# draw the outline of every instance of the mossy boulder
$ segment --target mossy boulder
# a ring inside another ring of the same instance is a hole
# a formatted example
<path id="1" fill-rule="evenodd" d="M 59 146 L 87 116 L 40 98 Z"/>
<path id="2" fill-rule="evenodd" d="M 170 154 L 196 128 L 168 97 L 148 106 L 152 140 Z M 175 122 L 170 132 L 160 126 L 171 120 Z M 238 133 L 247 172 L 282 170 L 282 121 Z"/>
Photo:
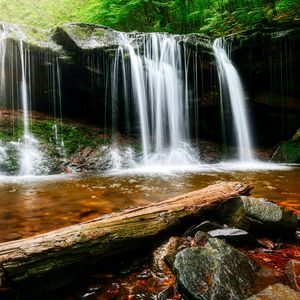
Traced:
<path id="1" fill-rule="evenodd" d="M 249 294 L 256 267 L 255 263 L 251 259 L 222 240 L 214 238 L 210 238 L 204 247 L 197 247 L 187 248 L 177 253 L 173 267 L 179 286 L 181 293 L 188 299 L 199 299 L 203 300 L 207 299 L 245 299 Z"/>
<path id="2" fill-rule="evenodd" d="M 257 236 L 262 235 L 273 236 L 290 235 L 294 234 L 297 228 L 297 216 L 291 211 L 289 211 L 263 198 L 255 198 L 243 196 L 231 199 L 217 209 L 216 214 L 220 221 L 230 226 L 245 230 L 250 233 Z"/>
<path id="3" fill-rule="evenodd" d="M 276 150 L 273 155 L 271 159 L 271 162 L 290 163 L 300 163 L 300 129 L 298 129 L 298 130 L 295 134 L 292 139 L 286 142 L 281 143 Z"/>
<path id="4" fill-rule="evenodd" d="M 55 43 L 52 39 L 50 30 L 47 30 L 35 27 L 5 23 L 0 23 L 0 30 L 3 34 L 3 37 L 7 39 L 16 43 L 20 43 L 18 42 L 22 40 L 26 47 L 32 47 L 36 49 L 39 49 L 43 51 L 48 50 L 52 51 L 58 55 L 63 55 L 61 46 Z"/>
<path id="5" fill-rule="evenodd" d="M 84 51 L 88 52 L 96 50 L 100 50 L 102 51 L 110 49 L 117 49 L 120 43 L 120 34 L 116 31 L 108 27 L 100 25 L 81 23 L 69 23 L 58 27 L 52 32 L 52 36 L 53 40 L 62 46 L 65 50 L 73 52 L 77 52 Z"/>

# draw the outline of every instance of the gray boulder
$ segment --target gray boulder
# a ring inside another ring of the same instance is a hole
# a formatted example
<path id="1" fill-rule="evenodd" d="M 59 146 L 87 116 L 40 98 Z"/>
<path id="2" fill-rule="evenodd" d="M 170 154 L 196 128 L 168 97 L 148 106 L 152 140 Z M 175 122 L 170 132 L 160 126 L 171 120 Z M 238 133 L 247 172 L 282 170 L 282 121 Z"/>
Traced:
<path id="1" fill-rule="evenodd" d="M 294 234 L 297 228 L 297 216 L 291 211 L 289 211 L 265 199 L 242 196 L 231 199 L 218 208 L 216 212 L 219 220 L 229 225 L 229 226 L 245 230 L 254 235 L 259 235 L 284 236 L 290 234 Z"/>
<path id="2" fill-rule="evenodd" d="M 187 248 L 177 253 L 174 263 L 173 268 L 181 293 L 189 299 L 212 299 L 216 300 L 227 299 L 245 299 L 249 294 L 249 290 L 252 285 L 252 281 L 256 267 L 255 263 L 244 254 L 234 248 L 223 241 L 215 238 L 210 238 L 204 247 L 197 247 Z"/>
<path id="3" fill-rule="evenodd" d="M 65 50 L 78 52 L 79 51 L 87 51 L 100 50 L 117 49 L 121 42 L 121 36 L 119 32 L 105 26 L 92 24 L 80 23 L 69 23 L 60 26 L 55 29 L 52 34 L 53 40 L 62 46 Z"/>

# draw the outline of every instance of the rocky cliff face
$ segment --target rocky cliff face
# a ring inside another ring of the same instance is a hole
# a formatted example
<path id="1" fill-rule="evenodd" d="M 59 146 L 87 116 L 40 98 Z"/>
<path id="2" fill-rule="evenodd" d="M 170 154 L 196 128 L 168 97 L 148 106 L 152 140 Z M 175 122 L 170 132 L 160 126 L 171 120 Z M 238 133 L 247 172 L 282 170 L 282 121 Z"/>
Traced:
<path id="1" fill-rule="evenodd" d="M 122 34 L 112 29 L 102 26 L 87 24 L 74 23 L 64 25 L 50 31 L 8 24 L 0 24 L 0 40 L 7 40 L 8 53 L 17 53 L 21 39 L 28 50 L 32 71 L 30 76 L 33 83 L 31 91 L 32 110 L 53 113 L 53 104 L 58 98 L 62 99 L 62 110 L 64 115 L 78 118 L 104 126 L 112 126 L 110 117 L 113 112 L 112 104 L 108 102 L 110 90 L 109 82 L 116 51 L 122 42 Z M 300 87 L 299 83 L 300 75 L 300 58 L 298 51 L 300 44 L 300 25 L 295 25 L 290 28 L 265 28 L 236 34 L 226 38 L 232 44 L 232 58 L 243 79 L 249 98 L 249 103 L 253 132 L 257 142 L 264 145 L 275 143 L 290 136 L 299 127 L 300 97 Z M 187 66 L 191 71 L 194 67 L 197 72 L 190 72 L 188 76 L 190 86 L 197 85 L 197 90 L 189 90 L 192 100 L 190 116 L 192 131 L 196 137 L 213 139 L 221 141 L 221 124 L 218 79 L 211 47 L 212 40 L 207 37 L 195 34 L 174 36 L 179 42 L 182 48 L 182 53 L 188 54 Z M 128 33 L 133 45 L 142 49 L 143 38 L 148 33 Z M 11 91 L 11 86 L 21 79 L 10 70 L 6 90 Z M 18 96 L 16 92 L 12 101 L 6 101 L 6 106 L 18 107 Z M 11 57 L 5 64 L 6 69 L 11 68 Z M 119 130 L 125 130 L 122 121 Z M 228 129 L 231 135 L 233 131 L 228 125 Z M 230 110 L 226 116 L 229 121 Z M 62 89 L 57 92 L 58 84 Z M 60 77 L 54 80 L 55 75 Z M 53 80 L 58 83 L 53 84 Z"/>
<path id="2" fill-rule="evenodd" d="M 275 143 L 290 136 L 296 131 L 299 126 L 300 100 L 300 57 L 299 53 L 300 43 L 300 28 L 299 24 L 291 24 L 280 28 L 260 28 L 250 31 L 239 33 L 226 38 L 232 42 L 233 59 L 245 83 L 249 98 L 249 102 L 251 106 L 253 126 L 257 142 L 262 144 L 271 143 Z"/>

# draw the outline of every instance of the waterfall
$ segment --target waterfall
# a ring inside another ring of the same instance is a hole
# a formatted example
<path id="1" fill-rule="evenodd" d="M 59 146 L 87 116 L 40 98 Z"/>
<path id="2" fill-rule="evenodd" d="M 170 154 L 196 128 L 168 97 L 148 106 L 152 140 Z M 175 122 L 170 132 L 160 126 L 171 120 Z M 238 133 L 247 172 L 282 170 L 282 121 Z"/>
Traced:
<path id="1" fill-rule="evenodd" d="M 0 31 L 0 103 L 2 106 L 4 102 L 6 97 L 5 75 L 5 65 L 6 47 L 5 32 Z"/>
<path id="2" fill-rule="evenodd" d="M 239 151 L 239 160 L 245 162 L 249 162 L 253 160 L 251 142 L 250 133 L 247 115 L 245 100 L 245 96 L 242 84 L 238 73 L 236 69 L 233 65 L 226 52 L 226 41 L 223 39 L 216 39 L 213 44 L 213 49 L 217 63 L 220 84 L 220 88 L 221 100 L 224 101 L 223 93 L 224 89 L 228 89 L 231 107 L 237 139 L 237 143 Z"/>
<path id="3" fill-rule="evenodd" d="M 18 39 L 14 40 L 11 39 L 9 29 L 3 24 L 0 33 L 0 107 L 11 110 L 12 132 L 11 141 L 4 140 L 0 140 L 0 172 L 24 176 L 33 175 L 48 174 L 50 170 L 50 163 L 38 140 L 31 131 L 30 120 L 32 107 L 39 104 L 35 101 L 38 93 L 45 95 L 45 90 L 40 89 L 40 85 L 43 81 L 40 74 L 36 74 L 35 69 L 41 67 L 45 68 L 45 73 L 48 79 L 44 87 L 47 92 L 47 99 L 53 108 L 53 114 L 55 121 L 60 118 L 59 123 L 53 125 L 53 131 L 55 139 L 56 150 L 62 157 L 64 153 L 64 146 L 61 131 L 61 102 L 62 98 L 61 87 L 61 77 L 59 65 L 57 57 L 45 49 L 44 53 L 32 52 L 31 47 L 25 44 L 25 34 L 19 29 L 14 33 Z M 22 136 L 18 136 L 19 128 L 18 113 L 14 114 L 19 107 L 21 112 Z"/>
<path id="4" fill-rule="evenodd" d="M 158 33 L 153 33 L 142 36 L 142 40 L 137 47 L 134 43 L 129 35 L 124 33 L 120 33 L 121 44 L 116 54 L 116 58 L 113 63 L 112 82 L 117 83 L 121 72 L 123 75 L 123 79 L 126 84 L 126 77 L 130 76 L 131 89 L 134 105 L 137 111 L 141 139 L 142 153 L 142 164 L 147 166 L 160 165 L 189 165 L 198 163 L 190 143 L 188 119 L 189 110 L 187 74 L 187 65 L 181 61 L 182 55 L 182 48 L 174 36 Z M 130 75 L 125 74 L 126 57 L 129 57 L 130 71 Z M 116 87 L 115 85 L 112 94 L 113 99 L 115 99 Z M 124 83 L 124 96 L 128 93 L 126 85 Z M 116 101 L 112 101 L 113 105 Z"/>
<path id="5" fill-rule="evenodd" d="M 30 58 L 28 54 L 24 49 L 22 39 L 19 42 L 20 57 L 21 65 L 21 98 L 23 118 L 23 136 L 21 140 L 19 145 L 20 157 L 20 167 L 19 174 L 23 176 L 29 175 L 33 175 L 40 172 L 40 168 L 42 164 L 43 160 L 43 155 L 39 148 L 39 143 L 30 132 L 29 127 L 29 86 L 27 82 L 27 70 L 31 71 L 30 64 Z"/>

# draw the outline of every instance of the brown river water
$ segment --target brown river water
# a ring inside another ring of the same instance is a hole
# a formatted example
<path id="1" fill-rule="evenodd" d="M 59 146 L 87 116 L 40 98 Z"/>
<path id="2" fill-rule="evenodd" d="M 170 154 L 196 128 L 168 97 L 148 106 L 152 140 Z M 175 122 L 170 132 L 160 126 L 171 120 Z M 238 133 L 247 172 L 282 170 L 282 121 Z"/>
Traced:
<path id="1" fill-rule="evenodd" d="M 214 170 L 198 172 L 157 175 L 140 173 L 110 174 L 94 176 L 52 176 L 35 178 L 0 178 L 0 242 L 29 237 L 44 232 L 91 219 L 104 214 L 135 206 L 151 203 L 201 188 L 222 181 L 240 181 L 253 184 L 254 188 L 252 195 L 256 197 L 263 197 L 276 202 L 295 211 L 300 214 L 300 166 L 278 170 L 242 171 Z"/>
<path id="2" fill-rule="evenodd" d="M 263 197 L 276 202 L 300 214 L 300 165 L 286 168 L 236 171 L 212 165 L 205 169 L 197 172 L 171 173 L 156 174 L 146 173 L 142 170 L 137 173 L 132 172 L 96 175 L 65 175 L 27 178 L 13 177 L 0 177 L 0 241 L 3 242 L 28 237 L 62 227 L 91 219 L 101 215 L 122 209 L 151 203 L 208 186 L 208 185 L 224 181 L 240 181 L 254 185 L 252 193 L 253 197 Z M 79 277 L 67 288 L 43 295 L 43 299 L 70 300 L 118 300 L 157 299 L 157 293 L 170 288 L 174 283 L 172 278 L 160 279 L 154 276 L 152 272 L 149 253 L 144 253 L 144 257 L 128 262 L 121 261 L 112 266 L 111 262 L 107 268 L 102 265 L 88 274 Z M 297 259 L 300 255 L 300 247 L 296 245 L 286 246 L 277 253 L 271 255 L 254 251 L 252 255 L 262 265 L 268 260 L 268 264 L 262 269 L 265 274 L 257 277 L 256 290 L 260 290 L 271 284 L 278 282 L 287 283 L 287 279 L 284 273 L 284 267 L 289 259 Z M 182 299 L 179 293 L 175 293 L 170 299 L 176 300 Z"/>

